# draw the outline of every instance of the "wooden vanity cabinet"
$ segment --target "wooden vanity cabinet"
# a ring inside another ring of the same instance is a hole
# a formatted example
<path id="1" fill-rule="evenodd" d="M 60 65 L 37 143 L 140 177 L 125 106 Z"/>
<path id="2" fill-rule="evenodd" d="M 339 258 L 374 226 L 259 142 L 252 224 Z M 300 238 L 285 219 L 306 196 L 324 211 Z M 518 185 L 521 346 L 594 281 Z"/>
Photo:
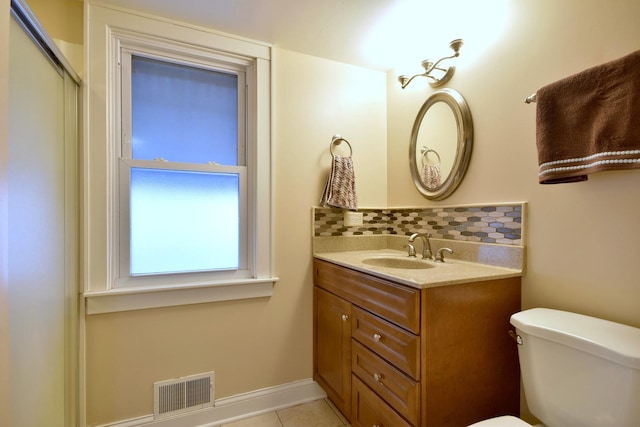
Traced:
<path id="1" fill-rule="evenodd" d="M 314 378 L 324 389 L 330 399 L 353 426 L 379 427 L 413 426 L 445 427 L 465 426 L 484 419 L 505 414 L 519 415 L 520 383 L 516 344 L 507 333 L 513 328 L 509 323 L 510 315 L 520 310 L 520 277 L 420 289 L 385 280 L 324 261 L 314 259 Z"/>

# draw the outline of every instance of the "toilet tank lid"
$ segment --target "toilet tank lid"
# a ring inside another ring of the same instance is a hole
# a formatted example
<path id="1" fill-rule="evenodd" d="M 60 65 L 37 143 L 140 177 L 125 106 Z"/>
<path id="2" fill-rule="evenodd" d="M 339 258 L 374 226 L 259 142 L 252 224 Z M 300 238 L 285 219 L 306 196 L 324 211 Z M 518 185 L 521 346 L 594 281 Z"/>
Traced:
<path id="1" fill-rule="evenodd" d="M 640 329 L 610 321 L 570 312 L 543 308 L 535 308 L 512 314 L 511 319 L 511 324 L 524 333 L 566 345 L 607 359 L 622 365 L 640 370 Z"/>

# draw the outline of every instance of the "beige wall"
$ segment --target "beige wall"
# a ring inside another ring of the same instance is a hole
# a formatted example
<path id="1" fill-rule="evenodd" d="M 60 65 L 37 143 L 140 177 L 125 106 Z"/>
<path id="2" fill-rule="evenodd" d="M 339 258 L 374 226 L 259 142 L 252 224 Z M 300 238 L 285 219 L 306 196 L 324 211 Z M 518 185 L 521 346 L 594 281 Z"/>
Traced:
<path id="1" fill-rule="evenodd" d="M 467 40 L 461 51 L 456 74 L 447 86 L 459 90 L 468 102 L 473 115 L 475 132 L 474 151 L 466 178 L 456 193 L 444 201 L 432 202 L 425 200 L 412 187 L 406 161 L 410 129 L 417 110 L 433 89 L 428 89 L 425 82 L 414 82 L 403 92 L 390 74 L 388 79 L 389 141 L 389 202 L 391 206 L 420 204 L 435 205 L 513 201 L 527 201 L 529 205 L 527 228 L 527 273 L 523 280 L 523 308 L 541 306 L 576 311 L 640 327 L 640 244 L 639 197 L 640 171 L 607 172 L 591 175 L 587 182 L 546 186 L 538 184 L 535 138 L 535 104 L 524 104 L 523 99 L 542 86 L 587 68 L 640 49 L 640 3 L 636 0 L 619 0 L 612 2 L 573 0 L 542 0 L 533 2 L 512 0 L 510 4 L 508 25 L 500 39 L 492 46 L 474 45 L 474 40 Z"/>
<path id="2" fill-rule="evenodd" d="M 83 53 L 84 37 L 83 33 L 84 23 L 84 0 L 25 0 L 29 7 L 36 16 L 51 38 L 53 38 L 58 48 L 77 74 L 82 77 L 84 73 L 84 57 Z"/>
<path id="3" fill-rule="evenodd" d="M 444 201 L 432 202 L 422 198 L 414 188 L 406 164 L 411 125 L 420 106 L 432 91 L 424 82 L 415 81 L 404 91 L 400 89 L 394 72 L 388 74 L 388 201 L 390 206 L 415 205 L 440 206 L 490 202 L 525 201 L 529 203 L 526 227 L 527 271 L 522 283 L 523 308 L 547 307 L 579 312 L 640 327 L 640 244 L 639 198 L 640 170 L 592 174 L 587 182 L 547 186 L 538 184 L 535 136 L 535 104 L 525 104 L 522 100 L 542 86 L 592 66 L 617 58 L 640 48 L 640 3 L 635 0 L 619 0 L 612 2 L 573 0 L 544 0 L 532 2 L 511 0 L 508 25 L 495 45 L 485 46 L 466 39 L 457 63 L 456 76 L 446 85 L 461 92 L 469 104 L 474 120 L 475 139 L 473 155 L 467 175 L 457 192 Z M 523 407 L 524 417 L 533 422 L 525 403 Z M 416 62 L 428 54 L 419 52 Z"/>
<path id="4" fill-rule="evenodd" d="M 349 139 L 353 147 L 359 197 L 362 205 L 381 206 L 386 204 L 386 97 L 385 74 L 275 48 L 274 60 L 275 272 L 280 279 L 271 298 L 196 305 L 87 316 L 87 423 L 93 425 L 152 413 L 152 382 L 212 370 L 216 373 L 216 399 L 312 377 L 311 206 L 318 203 L 330 161 L 329 144 L 332 134 L 339 133 Z"/>
<path id="5" fill-rule="evenodd" d="M 81 45 L 83 44 L 83 0 L 26 0 L 29 6 L 52 38 L 56 39 L 65 40 L 66 42 Z"/>

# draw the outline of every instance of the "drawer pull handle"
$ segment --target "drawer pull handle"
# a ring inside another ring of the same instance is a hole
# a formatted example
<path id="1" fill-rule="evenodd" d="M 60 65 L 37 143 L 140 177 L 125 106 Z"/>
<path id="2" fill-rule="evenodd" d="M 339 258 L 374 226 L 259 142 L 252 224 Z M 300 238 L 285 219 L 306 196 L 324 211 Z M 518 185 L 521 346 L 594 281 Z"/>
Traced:
<path id="1" fill-rule="evenodd" d="M 344 313 L 341 317 L 342 320 L 346 322 L 347 321 L 349 320 L 349 316 L 345 314 Z"/>
<path id="2" fill-rule="evenodd" d="M 383 337 L 379 334 L 375 333 L 373 336 L 374 341 L 376 342 L 380 342 L 382 338 Z"/>
<path id="3" fill-rule="evenodd" d="M 373 376 L 374 380 L 381 385 L 383 385 L 382 382 L 382 375 L 378 373 L 374 373 Z"/>

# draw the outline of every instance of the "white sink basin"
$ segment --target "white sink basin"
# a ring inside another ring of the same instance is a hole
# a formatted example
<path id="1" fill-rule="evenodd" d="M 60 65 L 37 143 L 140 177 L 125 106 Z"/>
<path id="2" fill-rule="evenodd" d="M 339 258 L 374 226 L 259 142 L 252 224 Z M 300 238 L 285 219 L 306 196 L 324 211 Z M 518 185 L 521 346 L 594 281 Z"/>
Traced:
<path id="1" fill-rule="evenodd" d="M 426 269 L 432 268 L 436 267 L 428 261 L 416 258 L 393 256 L 375 256 L 362 260 L 362 263 L 367 265 L 381 267 L 399 269 Z"/>

